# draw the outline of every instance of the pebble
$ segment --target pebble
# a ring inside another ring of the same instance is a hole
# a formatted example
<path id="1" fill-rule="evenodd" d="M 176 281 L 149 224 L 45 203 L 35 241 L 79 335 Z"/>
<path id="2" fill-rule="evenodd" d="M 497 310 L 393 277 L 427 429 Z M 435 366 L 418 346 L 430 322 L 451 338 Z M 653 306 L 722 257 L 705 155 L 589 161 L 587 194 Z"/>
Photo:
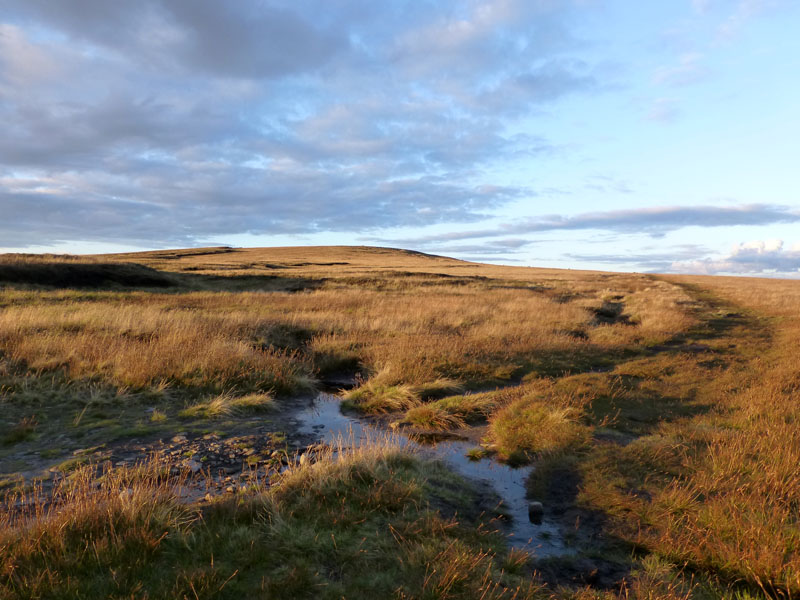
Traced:
<path id="1" fill-rule="evenodd" d="M 528 513 L 530 522 L 536 525 L 541 525 L 544 512 L 543 506 L 541 502 L 533 501 L 529 503 L 528 509 Z"/>

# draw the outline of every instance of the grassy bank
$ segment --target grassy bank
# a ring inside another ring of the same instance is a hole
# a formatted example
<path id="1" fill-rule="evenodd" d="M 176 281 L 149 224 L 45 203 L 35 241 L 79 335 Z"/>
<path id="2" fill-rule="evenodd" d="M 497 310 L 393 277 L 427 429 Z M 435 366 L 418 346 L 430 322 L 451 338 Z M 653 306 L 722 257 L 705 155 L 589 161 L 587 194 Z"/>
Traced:
<path id="1" fill-rule="evenodd" d="M 179 481 L 162 479 L 163 462 L 109 472 L 97 483 L 89 470 L 78 471 L 55 491 L 56 504 L 24 506 L 36 516 L 16 516 L 12 511 L 3 514 L 0 530 L 0 595 L 10 598 L 124 598 L 136 597 L 159 598 L 356 598 L 379 597 L 422 598 L 532 598 L 536 588 L 521 577 L 524 559 L 507 554 L 490 523 L 458 522 L 432 509 L 429 503 L 444 485 L 462 489 L 453 511 L 471 503 L 471 488 L 441 467 L 401 452 L 388 440 L 374 440 L 368 444 L 285 472 L 269 487 L 248 489 L 201 507 L 180 502 L 175 491 Z"/>

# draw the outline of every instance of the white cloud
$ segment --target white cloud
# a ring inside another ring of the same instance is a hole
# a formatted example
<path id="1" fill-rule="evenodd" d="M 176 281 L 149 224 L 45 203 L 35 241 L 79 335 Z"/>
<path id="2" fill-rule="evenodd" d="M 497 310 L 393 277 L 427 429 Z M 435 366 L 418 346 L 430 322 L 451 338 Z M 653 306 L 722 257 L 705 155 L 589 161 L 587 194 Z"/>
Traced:
<path id="1" fill-rule="evenodd" d="M 779 239 L 770 239 L 745 242 L 734 245 L 728 255 L 721 258 L 707 258 L 690 261 L 676 262 L 672 264 L 671 270 L 677 272 L 701 274 L 728 274 L 751 275 L 767 274 L 793 276 L 800 274 L 800 243 L 792 244 L 788 249 L 784 249 L 784 241 Z"/>

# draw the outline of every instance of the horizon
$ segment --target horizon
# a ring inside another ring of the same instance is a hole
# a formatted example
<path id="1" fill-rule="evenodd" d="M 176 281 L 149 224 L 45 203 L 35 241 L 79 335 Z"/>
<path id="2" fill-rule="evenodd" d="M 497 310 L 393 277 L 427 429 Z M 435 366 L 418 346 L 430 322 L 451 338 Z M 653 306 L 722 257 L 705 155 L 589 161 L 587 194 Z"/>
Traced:
<path id="1" fill-rule="evenodd" d="M 405 249 L 488 264 L 586 270 L 800 278 L 800 209 L 792 159 L 800 154 L 800 123 L 794 118 L 800 48 L 795 32 L 800 6 L 787 0 L 686 0 L 666 5 L 505 0 L 425 5 L 395 1 L 377 6 L 355 0 L 332 5 L 317 1 L 225 4 L 153 1 L 110 7 L 99 0 L 70 1 L 54 6 L 39 0 L 11 0 L 0 17 L 0 111 L 9 127 L 0 149 L 0 252 L 95 254 L 212 246 L 255 247 L 354 245 Z"/>
<path id="2" fill-rule="evenodd" d="M 725 274 L 721 273 L 709 274 L 675 273 L 667 273 L 655 271 L 632 271 L 567 267 L 544 267 L 533 265 L 510 264 L 499 262 L 484 262 L 407 248 L 387 246 L 355 244 L 316 245 L 310 244 L 293 246 L 233 246 L 229 245 L 207 246 L 197 246 L 182 248 L 169 247 L 151 248 L 143 248 L 127 251 L 100 253 L 68 253 L 58 254 L 45 251 L 35 252 L 0 252 L 0 257 L 10 255 L 43 255 L 86 257 L 144 254 L 159 252 L 177 252 L 187 250 L 221 249 L 246 250 L 312 249 L 316 248 L 327 249 L 342 248 L 346 249 L 359 248 L 381 250 L 392 250 L 400 252 L 409 252 L 435 258 L 461 261 L 476 265 L 530 269 L 545 269 L 607 273 L 622 275 L 693 275 L 703 277 L 730 277 L 792 281 L 800 279 L 800 277 L 786 276 L 781 273 L 735 273 Z"/>

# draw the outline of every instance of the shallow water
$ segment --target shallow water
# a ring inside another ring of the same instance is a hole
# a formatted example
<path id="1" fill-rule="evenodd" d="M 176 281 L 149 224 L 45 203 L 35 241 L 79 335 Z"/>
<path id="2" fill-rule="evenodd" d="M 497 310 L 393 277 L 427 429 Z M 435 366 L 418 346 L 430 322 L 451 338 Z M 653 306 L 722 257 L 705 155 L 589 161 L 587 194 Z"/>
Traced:
<path id="1" fill-rule="evenodd" d="M 465 477 L 488 482 L 503 501 L 504 512 L 511 516 L 509 531 L 509 543 L 514 547 L 527 550 L 538 557 L 557 555 L 568 553 L 559 534 L 556 524 L 548 520 L 545 506 L 545 516 L 540 526 L 529 522 L 525 482 L 533 467 L 512 468 L 488 458 L 477 461 L 470 460 L 464 454 L 475 445 L 459 440 L 445 440 L 423 445 L 411 439 L 401 431 L 394 431 L 341 413 L 339 399 L 335 396 L 323 393 L 316 398 L 312 406 L 298 414 L 301 431 L 318 435 L 323 442 L 334 443 L 341 439 L 351 439 L 356 443 L 364 440 L 371 434 L 388 431 L 397 436 L 401 446 L 413 448 L 444 461 Z"/>

